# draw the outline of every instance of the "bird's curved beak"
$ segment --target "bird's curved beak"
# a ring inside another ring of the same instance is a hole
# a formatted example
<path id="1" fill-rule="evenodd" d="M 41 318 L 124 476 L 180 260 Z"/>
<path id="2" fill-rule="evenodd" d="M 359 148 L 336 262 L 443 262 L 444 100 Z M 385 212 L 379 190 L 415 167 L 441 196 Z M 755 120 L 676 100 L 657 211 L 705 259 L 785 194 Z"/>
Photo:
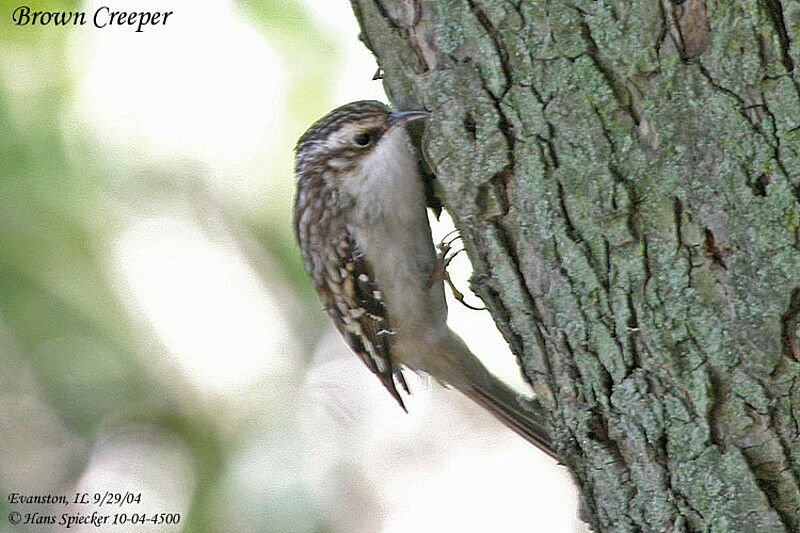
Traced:
<path id="1" fill-rule="evenodd" d="M 409 122 L 421 119 L 426 118 L 431 114 L 426 111 L 403 111 L 390 114 L 388 120 L 388 124 L 389 128 L 399 127 Z"/>

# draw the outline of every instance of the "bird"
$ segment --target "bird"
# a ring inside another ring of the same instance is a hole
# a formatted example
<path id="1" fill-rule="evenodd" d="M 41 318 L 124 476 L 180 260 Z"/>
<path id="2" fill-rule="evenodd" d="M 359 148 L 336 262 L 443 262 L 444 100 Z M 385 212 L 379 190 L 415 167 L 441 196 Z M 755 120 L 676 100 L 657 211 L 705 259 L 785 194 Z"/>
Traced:
<path id="1" fill-rule="evenodd" d="M 448 327 L 442 268 L 443 257 L 437 254 L 427 216 L 427 189 L 420 171 L 420 164 L 405 125 L 429 117 L 428 111 L 394 111 L 381 101 L 367 100 L 349 103 L 335 109 L 316 121 L 299 139 L 295 148 L 296 191 L 293 218 L 295 234 L 306 270 L 327 313 L 351 349 L 380 380 L 402 409 L 406 409 L 400 389 L 410 393 L 402 369 L 427 374 L 443 385 L 457 389 L 548 455 L 557 459 L 542 412 L 533 412 L 526 399 L 489 372 L 457 334 Z"/>

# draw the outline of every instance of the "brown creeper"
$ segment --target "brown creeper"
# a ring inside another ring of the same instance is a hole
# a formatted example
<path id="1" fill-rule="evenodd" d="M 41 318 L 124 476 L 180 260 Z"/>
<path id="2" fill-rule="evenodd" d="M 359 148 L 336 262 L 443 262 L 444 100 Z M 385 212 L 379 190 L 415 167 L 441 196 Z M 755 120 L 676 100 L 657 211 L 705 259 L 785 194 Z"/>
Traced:
<path id="1" fill-rule="evenodd" d="M 299 140 L 296 147 L 297 191 L 293 224 L 305 265 L 326 310 L 352 349 L 378 377 L 404 409 L 398 385 L 408 391 L 400 366 L 426 373 L 467 395 L 524 437 L 554 457 L 543 424 L 520 403 L 518 395 L 489 372 L 447 325 L 447 308 L 442 280 L 432 276 L 438 261 L 426 214 L 425 188 L 404 124 L 428 116 L 425 111 L 394 112 L 378 101 L 359 101 L 337 108 L 315 123 Z"/>

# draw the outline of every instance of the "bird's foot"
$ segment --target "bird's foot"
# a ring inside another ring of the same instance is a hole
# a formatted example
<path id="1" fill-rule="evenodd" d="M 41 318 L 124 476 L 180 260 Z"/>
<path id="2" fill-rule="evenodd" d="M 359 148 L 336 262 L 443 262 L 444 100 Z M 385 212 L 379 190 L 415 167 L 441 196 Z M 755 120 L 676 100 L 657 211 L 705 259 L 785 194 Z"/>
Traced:
<path id="1" fill-rule="evenodd" d="M 463 248 L 453 251 L 452 247 L 455 242 L 461 239 L 460 234 L 457 234 L 458 230 L 453 230 L 445 236 L 437 246 L 439 253 L 437 257 L 436 263 L 427 283 L 428 288 L 432 287 L 437 281 L 444 281 L 449 287 L 457 301 L 469 309 L 479 311 L 488 309 L 485 307 L 477 307 L 470 304 L 465 301 L 464 294 L 457 289 L 451 279 L 447 270 L 448 265 L 456 256 L 465 251 Z M 451 235 L 456 234 L 454 237 Z"/>

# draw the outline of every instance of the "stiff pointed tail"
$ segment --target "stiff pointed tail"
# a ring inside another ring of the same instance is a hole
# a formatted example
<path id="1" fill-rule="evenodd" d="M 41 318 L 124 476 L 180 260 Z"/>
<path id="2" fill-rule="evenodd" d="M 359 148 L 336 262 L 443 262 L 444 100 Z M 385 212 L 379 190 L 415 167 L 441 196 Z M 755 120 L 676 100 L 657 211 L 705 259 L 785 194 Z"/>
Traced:
<path id="1" fill-rule="evenodd" d="M 491 385 L 485 386 L 472 383 L 460 391 L 487 410 L 508 427 L 544 452 L 558 461 L 558 457 L 552 448 L 552 443 L 543 421 L 544 412 L 537 413 L 533 407 L 527 407 L 521 402 L 526 402 L 520 395 L 491 375 Z"/>
<path id="2" fill-rule="evenodd" d="M 422 361 L 423 365 L 409 365 L 413 368 L 425 371 L 444 383 L 455 388 L 492 414 L 511 429 L 550 456 L 558 460 L 558 456 L 553 449 L 546 421 L 549 413 L 539 404 L 532 402 L 490 373 L 470 350 L 459 336 L 450 331 L 448 336 L 443 339 L 431 356 Z"/>

